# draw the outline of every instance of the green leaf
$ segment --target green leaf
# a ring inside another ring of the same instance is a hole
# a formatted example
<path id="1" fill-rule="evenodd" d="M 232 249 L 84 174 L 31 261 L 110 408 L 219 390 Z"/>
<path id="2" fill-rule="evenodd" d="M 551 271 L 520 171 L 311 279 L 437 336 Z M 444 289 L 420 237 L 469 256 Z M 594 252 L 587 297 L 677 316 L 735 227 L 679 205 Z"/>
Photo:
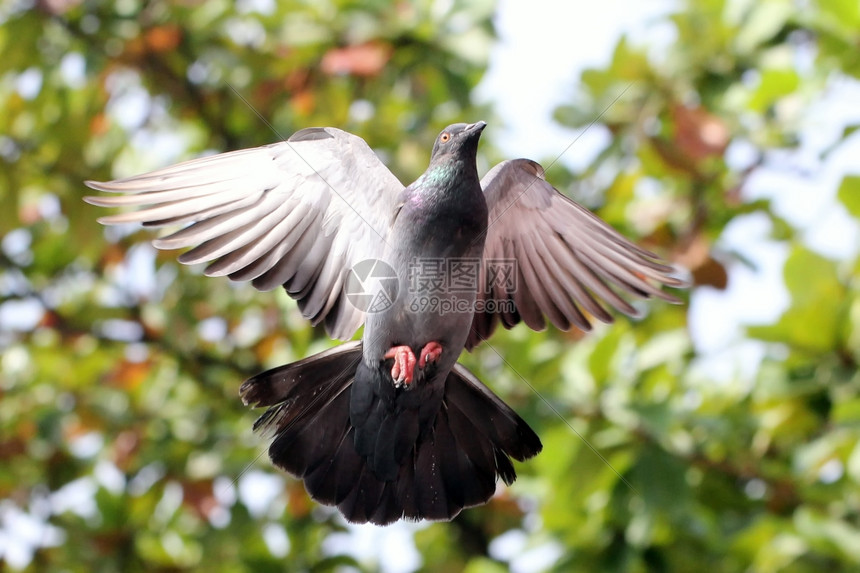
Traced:
<path id="1" fill-rule="evenodd" d="M 800 508 L 796 514 L 794 521 L 798 530 L 811 545 L 825 554 L 835 557 L 847 557 L 850 563 L 860 564 L 860 530 L 855 526 L 843 520 L 809 508 Z"/>
<path id="2" fill-rule="evenodd" d="M 796 91 L 800 85 L 800 79 L 796 71 L 792 69 L 768 69 L 761 72 L 761 76 L 759 86 L 754 92 L 749 102 L 749 108 L 753 111 L 760 112 L 764 112 L 781 98 Z"/>
<path id="3" fill-rule="evenodd" d="M 820 9 L 821 19 L 825 21 L 827 25 L 840 28 L 848 34 L 852 33 L 856 34 L 856 27 L 860 22 L 860 4 L 852 0 L 817 0 L 816 7 Z"/>
<path id="4" fill-rule="evenodd" d="M 839 187 L 838 194 L 839 199 L 850 213 L 855 217 L 860 218 L 860 176 L 854 175 L 846 175 L 843 179 Z"/>
<path id="5" fill-rule="evenodd" d="M 766 341 L 784 342 L 806 352 L 818 353 L 831 351 L 836 347 L 845 296 L 845 289 L 839 279 L 835 263 L 801 246 L 796 246 L 786 262 L 784 269 L 785 282 L 791 296 L 791 304 L 776 324 L 764 326 L 755 326 L 748 328 L 749 335 Z"/>
<path id="6" fill-rule="evenodd" d="M 471 559 L 462 573 L 505 573 L 510 569 L 500 563 L 484 557 Z"/>
<path id="7" fill-rule="evenodd" d="M 760 45 L 768 41 L 782 29 L 788 19 L 794 12 L 796 8 L 791 1 L 781 0 L 772 0 L 754 4 L 752 9 L 744 18 L 743 24 L 736 37 L 735 43 L 739 52 L 746 54 L 752 51 Z"/>

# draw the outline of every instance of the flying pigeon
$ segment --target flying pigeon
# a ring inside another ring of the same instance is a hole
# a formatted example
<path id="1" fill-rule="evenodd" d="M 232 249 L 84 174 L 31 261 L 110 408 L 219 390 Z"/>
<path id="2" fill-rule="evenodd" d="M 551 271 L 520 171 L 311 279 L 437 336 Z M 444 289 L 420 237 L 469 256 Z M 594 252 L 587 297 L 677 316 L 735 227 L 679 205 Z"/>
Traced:
<path id="1" fill-rule="evenodd" d="M 120 195 L 84 198 L 95 206 L 140 208 L 98 219 L 104 225 L 140 222 L 147 227 L 180 226 L 180 230 L 152 242 L 160 250 L 193 247 L 178 258 L 184 264 L 210 262 L 204 273 L 251 283 L 264 292 L 282 285 L 313 325 L 322 323 L 331 337 L 347 341 L 364 325 L 362 338 L 250 378 L 240 388 L 244 403 L 268 408 L 254 425 L 274 435 L 268 452 L 274 464 L 303 480 L 308 493 L 319 503 L 336 506 L 349 522 L 387 524 L 402 519 L 450 520 L 464 508 L 486 503 L 495 492 L 497 477 L 509 485 L 517 478 L 512 460 L 523 461 L 541 452 L 540 438 L 519 416 L 456 360 L 464 348 L 470 350 L 492 334 L 499 324 L 509 329 L 520 322 L 540 331 L 547 320 L 560 329 L 590 329 L 590 316 L 608 323 L 613 318 L 598 299 L 628 316 L 637 312 L 619 293 L 676 302 L 661 286 L 684 287 L 675 268 L 634 244 L 546 182 L 542 166 L 528 159 L 505 160 L 479 180 L 475 156 L 485 121 L 448 125 L 436 139 L 427 171 L 405 188 L 360 137 L 332 127 L 302 129 L 283 142 L 196 159 L 142 175 L 109 182 L 85 182 L 91 188 Z M 354 287 L 366 280 L 374 304 L 355 304 Z"/>

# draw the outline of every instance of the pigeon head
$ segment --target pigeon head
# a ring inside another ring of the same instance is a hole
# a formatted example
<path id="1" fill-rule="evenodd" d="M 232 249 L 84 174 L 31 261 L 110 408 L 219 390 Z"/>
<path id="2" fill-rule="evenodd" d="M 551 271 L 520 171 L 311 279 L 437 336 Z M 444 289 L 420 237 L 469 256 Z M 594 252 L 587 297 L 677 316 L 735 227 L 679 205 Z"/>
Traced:
<path id="1" fill-rule="evenodd" d="M 430 164 L 448 163 L 462 161 L 468 161 L 474 166 L 478 143 L 481 133 L 487 124 L 483 120 L 471 124 L 459 123 L 448 126 L 439 134 L 434 145 L 431 156 Z"/>

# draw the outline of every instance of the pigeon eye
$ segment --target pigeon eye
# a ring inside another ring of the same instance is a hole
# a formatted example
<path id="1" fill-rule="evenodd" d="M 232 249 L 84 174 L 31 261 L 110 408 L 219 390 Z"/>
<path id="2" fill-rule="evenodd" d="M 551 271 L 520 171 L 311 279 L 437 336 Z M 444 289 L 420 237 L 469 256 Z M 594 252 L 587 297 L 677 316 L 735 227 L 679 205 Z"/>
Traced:
<path id="1" fill-rule="evenodd" d="M 444 143 L 448 142 L 451 138 L 450 134 L 446 132 L 441 134 L 440 139 L 441 142 Z"/>

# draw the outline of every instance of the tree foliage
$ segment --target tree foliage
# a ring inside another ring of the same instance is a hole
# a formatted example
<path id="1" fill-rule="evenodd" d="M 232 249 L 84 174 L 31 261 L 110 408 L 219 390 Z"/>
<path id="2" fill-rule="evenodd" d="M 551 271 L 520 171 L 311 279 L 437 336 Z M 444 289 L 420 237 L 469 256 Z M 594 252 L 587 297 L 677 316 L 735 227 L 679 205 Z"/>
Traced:
<path id="1" fill-rule="evenodd" d="M 208 152 L 263 145 L 310 125 L 334 125 L 363 136 L 405 182 L 422 172 L 434 137 L 446 124 L 488 116 L 469 99 L 482 75 L 493 40 L 492 5 L 486 2 L 182 2 L 129 0 L 113 3 L 55 1 L 0 6 L 0 235 L 0 563 L 28 570 L 106 571 L 375 570 L 379 565 L 343 547 L 346 525 L 334 511 L 314 505 L 299 483 L 272 469 L 236 391 L 244 377 L 332 345 L 321 330 L 310 328 L 284 293 L 264 294 L 178 266 L 173 253 L 154 252 L 146 243 L 151 235 L 134 227 L 103 231 L 93 220 L 102 213 L 82 202 L 83 180 L 121 177 Z M 687 305 L 648 304 L 639 320 L 620 319 L 589 334 L 511 330 L 462 360 L 535 426 L 546 446 L 539 458 L 518 466 L 520 480 L 485 507 L 468 510 L 451 523 L 409 528 L 424 570 L 681 571 L 854 571 L 860 562 L 860 260 L 836 260 L 810 246 L 804 231 L 767 196 L 748 192 L 765 171 L 804 177 L 800 162 L 821 170 L 856 138 L 854 125 L 844 125 L 811 160 L 802 158 L 810 109 L 826 95 L 860 77 L 860 10 L 855 2 L 813 1 L 800 13 L 791 1 L 687 0 L 662 21 L 662 46 L 622 37 L 606 67 L 584 71 L 579 88 L 555 114 L 559 124 L 607 129 L 609 143 L 581 173 L 555 163 L 548 178 L 629 236 L 692 269 L 692 296 L 726 288 L 750 261 L 725 246 L 727 230 L 755 217 L 768 221 L 771 239 L 787 252 L 783 273 L 787 305 L 776 320 L 747 327 L 741 338 L 763 350 L 752 371 L 717 377 L 690 332 Z M 860 217 L 860 179 L 855 173 L 815 192 L 831 195 L 855 221 Z"/>

